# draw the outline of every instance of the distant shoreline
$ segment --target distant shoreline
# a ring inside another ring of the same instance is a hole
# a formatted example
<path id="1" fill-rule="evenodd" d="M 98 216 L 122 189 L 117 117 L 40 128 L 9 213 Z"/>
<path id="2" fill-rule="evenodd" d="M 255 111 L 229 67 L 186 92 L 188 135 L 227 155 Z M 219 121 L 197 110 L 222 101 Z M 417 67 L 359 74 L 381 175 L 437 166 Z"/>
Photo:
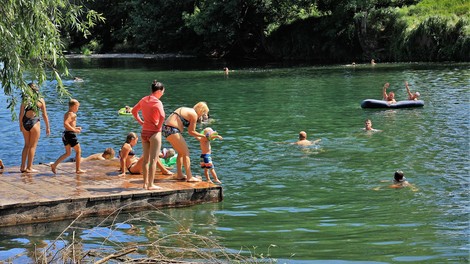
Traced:
<path id="1" fill-rule="evenodd" d="M 196 56 L 190 55 L 181 54 L 173 53 L 149 54 L 131 53 L 130 53 L 112 53 L 108 54 L 93 54 L 89 55 L 77 54 L 66 54 L 65 57 L 68 58 L 130 58 L 153 59 L 173 59 L 178 58 L 176 59 L 183 58 L 196 58 Z"/>

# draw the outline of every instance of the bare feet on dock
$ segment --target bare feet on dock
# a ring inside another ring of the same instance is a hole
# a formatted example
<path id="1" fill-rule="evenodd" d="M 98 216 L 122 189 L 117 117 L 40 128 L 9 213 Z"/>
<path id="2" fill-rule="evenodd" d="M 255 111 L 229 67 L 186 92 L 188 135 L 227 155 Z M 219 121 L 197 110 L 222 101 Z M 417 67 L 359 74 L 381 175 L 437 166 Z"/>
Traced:
<path id="1" fill-rule="evenodd" d="M 222 182 L 219 180 L 217 179 L 213 181 L 217 184 L 221 184 Z"/>
<path id="2" fill-rule="evenodd" d="M 188 177 L 186 181 L 189 182 L 201 182 L 202 180 L 201 178 L 197 176 L 192 176 L 194 177 L 189 178 Z"/>
<path id="3" fill-rule="evenodd" d="M 51 169 L 54 174 L 56 174 L 56 167 L 58 167 L 54 164 L 49 165 L 51 166 Z"/>
<path id="4" fill-rule="evenodd" d="M 158 190 L 163 188 L 156 185 L 152 185 L 148 187 L 147 190 Z"/>
<path id="5" fill-rule="evenodd" d="M 20 169 L 20 172 L 23 173 L 36 173 L 40 171 L 34 169 L 30 168 L 31 169 Z"/>
<path id="6" fill-rule="evenodd" d="M 181 176 L 177 175 L 173 178 L 176 180 L 184 181 L 188 178 L 187 177 L 186 175 L 179 175 Z"/>
<path id="7" fill-rule="evenodd" d="M 78 170 L 77 169 L 76 174 L 81 174 L 86 172 L 86 170 Z"/>

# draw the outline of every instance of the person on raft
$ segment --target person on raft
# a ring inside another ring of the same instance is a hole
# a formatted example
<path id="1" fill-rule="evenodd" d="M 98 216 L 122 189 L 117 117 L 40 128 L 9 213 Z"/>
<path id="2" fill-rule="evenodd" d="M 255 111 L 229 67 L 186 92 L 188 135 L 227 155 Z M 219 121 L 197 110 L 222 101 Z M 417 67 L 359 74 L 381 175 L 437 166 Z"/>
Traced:
<path id="1" fill-rule="evenodd" d="M 420 93 L 419 92 L 411 93 L 410 88 L 409 90 L 409 85 L 407 81 L 405 81 L 405 87 L 407 91 L 408 96 L 408 100 L 419 100 Z"/>
<path id="2" fill-rule="evenodd" d="M 387 94 L 387 91 L 386 91 L 389 86 L 389 83 L 385 83 L 384 87 L 383 88 L 383 100 L 388 102 L 389 103 L 396 103 L 395 96 L 394 92 L 392 91 Z"/>

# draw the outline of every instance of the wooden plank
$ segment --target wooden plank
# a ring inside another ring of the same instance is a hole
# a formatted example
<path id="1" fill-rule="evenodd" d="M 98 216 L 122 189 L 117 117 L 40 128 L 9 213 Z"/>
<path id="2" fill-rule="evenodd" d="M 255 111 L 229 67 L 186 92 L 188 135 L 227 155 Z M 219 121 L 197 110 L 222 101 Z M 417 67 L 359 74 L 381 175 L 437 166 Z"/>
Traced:
<path id="1" fill-rule="evenodd" d="M 84 216 L 107 215 L 119 210 L 126 211 L 148 210 L 153 208 L 178 207 L 211 202 L 219 202 L 223 200 L 222 187 L 217 185 L 205 182 L 192 183 L 174 180 L 172 176 L 157 174 L 155 183 L 163 189 L 151 191 L 142 189 L 143 182 L 142 175 L 133 175 L 119 176 L 117 164 L 115 161 L 90 161 L 81 165 L 87 172 L 83 174 L 75 174 L 75 163 L 61 163 L 57 170 L 57 174 L 52 173 L 49 165 L 36 165 L 37 173 L 20 173 L 18 167 L 6 168 L 0 176 L 0 226 L 7 226 L 27 223 L 44 222 L 74 218 L 80 215 Z"/>

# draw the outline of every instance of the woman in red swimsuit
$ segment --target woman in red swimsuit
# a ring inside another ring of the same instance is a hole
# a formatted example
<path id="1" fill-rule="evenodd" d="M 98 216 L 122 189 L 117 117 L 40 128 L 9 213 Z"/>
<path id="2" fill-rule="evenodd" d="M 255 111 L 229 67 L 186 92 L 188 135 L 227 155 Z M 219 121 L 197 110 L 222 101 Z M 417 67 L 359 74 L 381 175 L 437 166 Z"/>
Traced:
<path id="1" fill-rule="evenodd" d="M 154 184 L 155 173 L 157 161 L 159 157 L 161 145 L 161 136 L 162 126 L 165 119 L 165 114 L 163 104 L 160 100 L 164 93 L 165 89 L 163 84 L 154 80 L 151 86 L 152 92 L 150 95 L 144 97 L 133 107 L 132 112 L 134 117 L 142 126 L 141 138 L 143 150 L 143 178 L 144 182 L 143 189 L 154 190 L 160 189 L 162 188 Z M 141 110 L 143 119 L 143 121 L 139 114 Z"/>

